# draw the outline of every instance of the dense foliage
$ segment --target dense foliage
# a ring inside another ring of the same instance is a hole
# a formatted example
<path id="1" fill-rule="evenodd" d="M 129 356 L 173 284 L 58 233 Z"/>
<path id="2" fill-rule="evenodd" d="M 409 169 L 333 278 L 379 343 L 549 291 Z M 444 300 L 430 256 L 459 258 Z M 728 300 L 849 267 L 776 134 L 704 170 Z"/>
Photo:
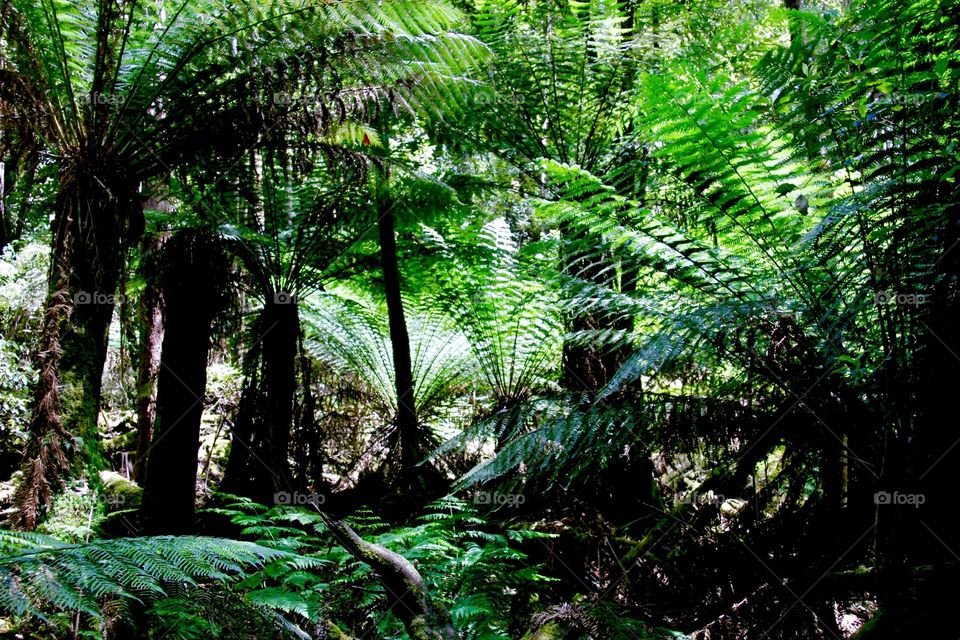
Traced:
<path id="1" fill-rule="evenodd" d="M 950 516 L 960 446 L 949 419 L 960 362 L 960 6 L 950 0 L 734 1 L 471 0 L 456 3 L 346 0 L 98 0 L 83 6 L 59 0 L 0 0 L 0 474 L 0 552 L 0 634 L 23 638 L 382 638 L 418 640 L 700 639 L 949 637 L 960 538 Z"/>

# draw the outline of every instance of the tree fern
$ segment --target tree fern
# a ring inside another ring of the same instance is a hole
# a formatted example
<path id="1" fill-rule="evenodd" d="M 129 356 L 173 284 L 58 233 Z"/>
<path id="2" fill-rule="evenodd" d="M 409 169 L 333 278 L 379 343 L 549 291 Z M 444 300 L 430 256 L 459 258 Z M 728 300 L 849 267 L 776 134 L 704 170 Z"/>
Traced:
<path id="1" fill-rule="evenodd" d="M 628 418 L 636 406 L 615 396 L 631 382 L 650 375 L 653 383 L 674 386 L 670 376 L 689 357 L 728 366 L 716 381 L 725 393 L 754 394 L 759 383 L 786 409 L 818 379 L 817 369 L 849 360 L 863 342 L 856 318 L 873 300 L 863 289 L 863 267 L 879 255 L 878 237 L 904 239 L 930 233 L 942 207 L 925 205 L 902 233 L 877 236 L 883 223 L 862 227 L 868 209 L 890 197 L 902 208 L 911 185 L 885 184 L 880 175 L 869 186 L 851 185 L 832 145 L 837 135 L 818 135 L 828 165 L 805 154 L 800 128 L 808 124 L 810 110 L 803 106 L 815 76 L 807 73 L 780 89 L 773 104 L 746 78 L 703 74 L 678 64 L 674 81 L 654 74 L 641 78 L 647 100 L 636 122 L 653 149 L 653 164 L 644 205 L 623 197 L 581 168 L 547 162 L 543 167 L 547 188 L 552 191 L 539 207 L 547 218 L 569 226 L 563 238 L 587 262 L 600 263 L 606 255 L 616 256 L 625 272 L 635 269 L 636 291 L 628 292 L 573 271 L 563 284 L 571 307 L 609 314 L 630 313 L 635 327 L 577 333 L 570 338 L 635 350 L 591 406 L 564 398 L 551 413 L 534 413 L 540 419 L 501 450 L 500 456 L 465 476 L 468 482 L 505 476 L 511 470 L 522 470 L 518 483 L 542 473 L 555 480 L 567 472 L 551 473 L 589 451 L 599 461 L 625 443 L 662 446 L 667 438 L 652 425 Z M 762 75 L 776 62 L 779 76 L 794 59 L 793 73 L 801 72 L 801 55 L 822 56 L 827 66 L 835 55 L 816 40 L 761 61 L 757 68 Z M 816 413 L 844 414 L 835 399 L 818 396 Z M 882 135 L 861 139 L 877 157 L 891 146 Z M 929 186 L 931 158 L 917 167 L 916 184 Z M 854 120 L 864 117 L 853 108 L 839 133 L 854 135 Z M 880 313 L 903 314 L 903 308 L 885 307 Z M 672 402 L 668 398 L 649 397 L 638 402 Z M 745 414 L 747 432 L 758 426 Z M 851 401 L 855 393 L 844 391 L 839 394 Z M 874 40 L 878 51 L 890 46 Z M 893 38 L 898 30 L 880 29 Z M 780 112 L 797 120 L 779 120 Z"/>
<path id="2" fill-rule="evenodd" d="M 535 258 L 525 265 L 526 257 L 521 255 L 508 227 L 502 219 L 496 219 L 468 237 L 444 239 L 430 233 L 424 237 L 438 253 L 454 264 L 453 269 L 435 273 L 444 287 L 432 302 L 446 311 L 466 335 L 480 371 L 500 407 L 526 396 L 534 389 L 549 386 L 549 374 L 555 367 L 560 344 L 561 326 L 555 299 L 546 287 L 518 277 L 543 258 Z M 458 253 L 467 247 L 457 245 L 465 240 L 471 243 L 470 252 Z"/>
<path id="3" fill-rule="evenodd" d="M 0 58 L 4 67 L 4 90 L 0 93 L 5 121 L 16 120 L 19 135 L 52 155 L 60 172 L 54 217 L 54 250 L 40 378 L 25 466 L 30 468 L 18 496 L 22 525 L 30 529 L 69 465 L 65 452 L 74 436 L 85 442 L 83 466 L 97 462 L 96 417 L 111 304 L 99 311 L 74 307 L 71 296 L 78 291 L 99 291 L 111 296 L 116 290 L 126 249 L 144 228 L 141 196 L 163 191 L 174 170 L 194 165 L 231 166 L 251 148 L 269 146 L 271 130 L 282 120 L 302 138 L 311 137 L 315 148 L 331 150 L 322 140 L 350 117 L 360 120 L 383 105 L 431 116 L 465 106 L 471 71 L 487 56 L 480 42 L 453 31 L 460 15 L 447 5 L 410 2 L 222 2 L 218 0 L 185 1 L 176 5 L 101 2 L 87 9 L 56 0 L 37 3 L 16 1 L 6 3 L 0 16 Z M 61 352 L 90 354 L 65 363 L 79 381 L 90 384 L 94 394 L 59 394 Z M 309 100 L 276 100 L 277 95 L 307 85 L 314 96 Z M 88 401 L 61 406 L 63 400 L 89 397 Z M 70 343 L 62 351 L 61 336 Z"/>
<path id="4" fill-rule="evenodd" d="M 325 294 L 308 299 L 305 304 L 304 322 L 307 328 L 307 347 L 313 356 L 357 376 L 375 392 L 386 413 L 396 412 L 396 394 L 393 382 L 393 366 L 386 323 L 374 308 L 345 296 Z M 415 396 L 418 412 L 426 419 L 436 415 L 450 398 L 472 379 L 472 366 L 467 356 L 468 346 L 462 336 L 457 333 L 446 317 L 428 309 L 418 309 L 417 305 L 409 305 Z"/>

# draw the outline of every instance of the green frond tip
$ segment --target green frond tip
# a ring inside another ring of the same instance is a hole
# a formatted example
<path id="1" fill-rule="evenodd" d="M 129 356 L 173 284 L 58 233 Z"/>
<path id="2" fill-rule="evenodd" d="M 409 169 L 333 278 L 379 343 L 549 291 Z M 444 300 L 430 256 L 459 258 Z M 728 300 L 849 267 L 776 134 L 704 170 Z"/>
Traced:
<path id="1" fill-rule="evenodd" d="M 166 536 L 104 540 L 83 544 L 66 544 L 52 537 L 36 534 L 0 531 L 0 548 L 5 554 L 0 560 L 0 615 L 33 616 L 46 620 L 45 614 L 56 611 L 80 611 L 102 622 L 101 604 L 107 600 L 134 600 L 139 602 L 163 596 L 171 584 L 195 585 L 198 581 L 213 580 L 228 582 L 243 576 L 245 571 L 275 560 L 290 558 L 287 553 L 248 542 L 195 536 Z"/>

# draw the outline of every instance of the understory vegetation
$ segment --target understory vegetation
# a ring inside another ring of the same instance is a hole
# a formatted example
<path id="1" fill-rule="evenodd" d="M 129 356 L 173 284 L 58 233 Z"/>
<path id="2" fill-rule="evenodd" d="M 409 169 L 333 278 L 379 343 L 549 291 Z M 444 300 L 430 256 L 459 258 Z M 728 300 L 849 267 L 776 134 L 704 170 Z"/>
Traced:
<path id="1" fill-rule="evenodd" d="M 0 0 L 0 636 L 12 638 L 197 639 L 584 640 L 956 637 L 951 608 L 960 566 L 952 472 L 960 463 L 953 397 L 960 374 L 960 5 L 951 0 L 708 0 L 465 0 L 429 2 L 393 0 Z"/>

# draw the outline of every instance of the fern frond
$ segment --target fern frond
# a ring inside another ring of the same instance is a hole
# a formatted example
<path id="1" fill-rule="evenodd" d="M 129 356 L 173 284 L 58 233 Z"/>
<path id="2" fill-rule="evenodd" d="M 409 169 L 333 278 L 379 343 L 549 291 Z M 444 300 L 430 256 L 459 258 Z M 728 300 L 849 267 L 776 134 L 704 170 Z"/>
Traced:
<path id="1" fill-rule="evenodd" d="M 10 615 L 43 617 L 52 610 L 80 611 L 102 622 L 101 604 L 108 598 L 141 601 L 163 596 L 170 583 L 194 585 L 203 580 L 231 581 L 243 576 L 245 571 L 287 557 L 287 553 L 252 543 L 215 538 L 166 536 L 146 538 L 130 538 L 96 541 L 84 544 L 65 544 L 47 535 L 0 531 L 0 545 L 6 552 L 0 560 L 0 609 Z"/>

